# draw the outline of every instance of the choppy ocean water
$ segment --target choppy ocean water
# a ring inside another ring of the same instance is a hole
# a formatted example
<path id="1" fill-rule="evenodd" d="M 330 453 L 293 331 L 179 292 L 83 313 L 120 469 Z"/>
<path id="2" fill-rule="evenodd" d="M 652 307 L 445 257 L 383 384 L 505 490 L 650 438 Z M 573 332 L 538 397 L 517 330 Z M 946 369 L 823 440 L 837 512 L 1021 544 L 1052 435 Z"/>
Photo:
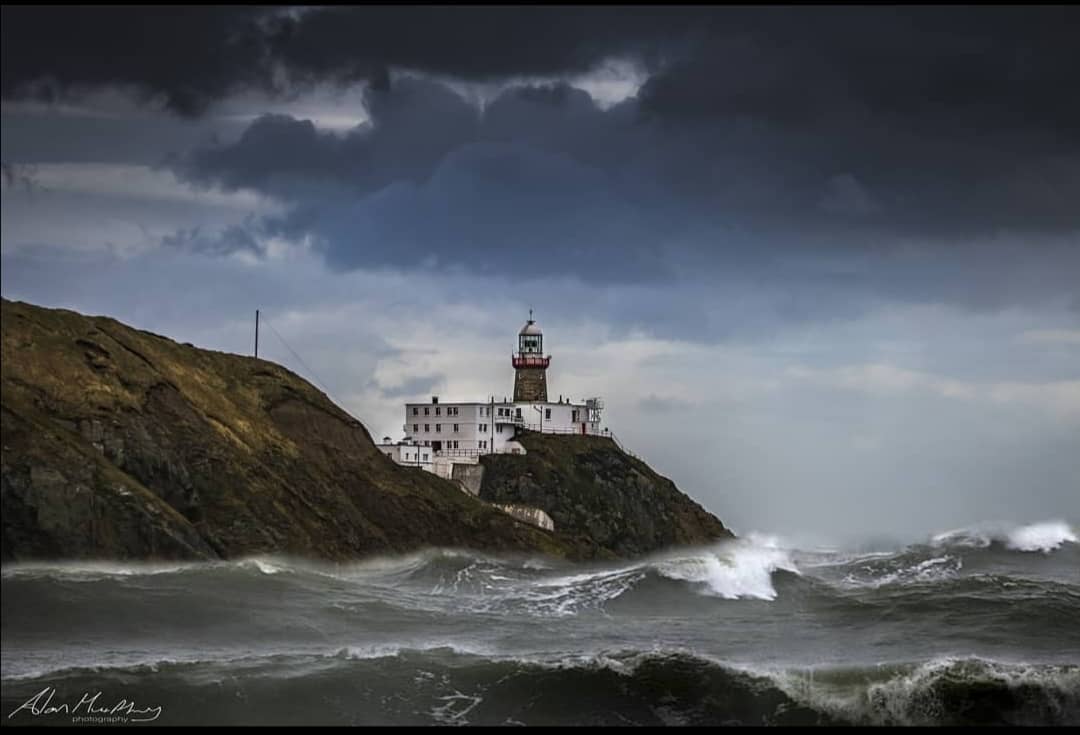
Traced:
<path id="1" fill-rule="evenodd" d="M 71 724 L 74 717 L 180 724 L 1080 724 L 1080 547 L 1074 527 L 1063 521 L 1026 526 L 967 529 L 944 533 L 913 546 L 872 552 L 788 548 L 780 540 L 751 537 L 706 548 L 682 549 L 631 562 L 582 565 L 445 550 L 345 564 L 324 564 L 273 557 L 207 564 L 28 564 L 4 566 L 2 577 L 2 697 L 4 724 Z"/>

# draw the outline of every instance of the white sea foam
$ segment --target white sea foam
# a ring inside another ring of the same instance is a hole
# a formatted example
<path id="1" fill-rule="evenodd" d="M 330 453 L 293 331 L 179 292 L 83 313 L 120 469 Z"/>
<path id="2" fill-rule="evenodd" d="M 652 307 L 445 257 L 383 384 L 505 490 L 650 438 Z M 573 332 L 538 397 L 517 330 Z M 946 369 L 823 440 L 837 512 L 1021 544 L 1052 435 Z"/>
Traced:
<path id="1" fill-rule="evenodd" d="M 995 541 L 1002 543 L 1010 550 L 1032 552 L 1037 551 L 1048 552 L 1058 549 L 1066 542 L 1077 543 L 1078 539 L 1076 533 L 1068 523 L 1062 520 L 1051 520 L 1020 526 L 1000 523 L 996 524 L 985 524 L 943 532 L 932 537 L 931 544 L 937 546 L 963 546 L 977 548 L 985 548 Z"/>
<path id="2" fill-rule="evenodd" d="M 161 563 L 154 562 L 19 562 L 2 566 L 2 578 L 16 579 L 23 578 L 44 578 L 63 579 L 67 581 L 96 581 L 111 577 L 123 577 L 144 576 L 173 573 L 193 569 L 202 569 L 209 565 L 205 562 Z"/>
<path id="3" fill-rule="evenodd" d="M 655 563 L 655 571 L 668 578 L 704 584 L 705 593 L 728 599 L 748 598 L 766 600 L 775 600 L 777 593 L 772 583 L 772 573 L 779 570 L 800 573 L 787 551 L 771 543 L 760 545 L 746 541 L 735 541 L 718 548 L 691 556 L 672 558 Z"/>
<path id="4" fill-rule="evenodd" d="M 888 585 L 897 584 L 922 583 L 936 582 L 953 578 L 959 573 L 963 565 L 962 559 L 949 555 L 945 555 L 924 560 L 916 564 L 891 571 L 880 576 L 873 576 L 868 579 L 863 578 L 857 573 L 848 574 L 843 580 L 843 584 L 853 587 L 864 587 L 877 588 Z"/>
<path id="5" fill-rule="evenodd" d="M 759 667 L 749 667 L 746 671 L 769 676 L 785 694 L 798 702 L 840 718 L 875 725 L 940 725 L 948 704 L 935 686 L 944 679 L 975 684 L 1001 685 L 1013 689 L 1024 686 L 1046 690 L 1049 701 L 1076 703 L 1080 689 L 1080 668 L 1069 665 L 1042 665 L 1000 662 L 976 657 L 940 657 L 915 665 L 882 665 L 878 674 L 867 670 L 856 677 L 841 670 L 764 670 Z"/>
<path id="6" fill-rule="evenodd" d="M 1020 527 L 1012 530 L 1007 537 L 1007 546 L 1011 549 L 1023 551 L 1037 551 L 1048 552 L 1056 549 L 1066 542 L 1077 543 L 1078 539 L 1076 534 L 1067 522 L 1055 520 Z"/>

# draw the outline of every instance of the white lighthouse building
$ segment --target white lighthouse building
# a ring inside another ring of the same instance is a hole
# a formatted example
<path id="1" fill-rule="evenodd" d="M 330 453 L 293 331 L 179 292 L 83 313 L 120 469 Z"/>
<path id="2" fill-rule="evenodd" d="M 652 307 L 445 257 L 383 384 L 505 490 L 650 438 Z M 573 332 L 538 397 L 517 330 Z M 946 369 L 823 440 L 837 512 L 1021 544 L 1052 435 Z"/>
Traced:
<path id="1" fill-rule="evenodd" d="M 493 395 L 488 401 L 446 402 L 433 395 L 428 403 L 405 403 L 403 430 L 406 438 L 396 444 L 385 440 L 378 448 L 400 464 L 417 466 L 447 477 L 452 476 L 452 465 L 456 463 L 476 464 L 480 455 L 495 453 L 524 453 L 524 447 L 514 439 L 523 431 L 564 434 L 591 435 L 605 433 L 600 429 L 602 401 L 596 397 L 575 404 L 569 398 L 551 402 L 548 397 L 546 372 L 552 357 L 544 354 L 543 332 L 533 318 L 530 309 L 530 318 L 519 332 L 516 352 L 510 358 L 515 372 L 513 400 L 496 401 Z"/>

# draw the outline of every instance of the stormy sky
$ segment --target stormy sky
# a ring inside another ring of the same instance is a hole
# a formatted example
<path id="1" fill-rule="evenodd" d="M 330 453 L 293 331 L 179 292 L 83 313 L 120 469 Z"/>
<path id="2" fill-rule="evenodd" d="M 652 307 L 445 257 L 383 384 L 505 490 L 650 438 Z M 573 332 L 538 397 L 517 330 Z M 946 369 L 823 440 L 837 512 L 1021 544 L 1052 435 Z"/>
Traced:
<path id="1" fill-rule="evenodd" d="M 37 8 L 2 8 L 2 295 L 102 315 L 205 347 L 250 354 L 255 308 L 294 350 L 267 332 L 259 351 L 319 384 L 377 436 L 400 438 L 404 400 L 479 400 L 511 394 L 510 350 L 530 307 L 546 332 L 552 397 L 605 397 L 607 425 L 631 448 L 735 529 L 817 542 L 926 534 L 983 521 L 1080 520 L 1080 84 L 1080 12 L 1065 7 L 693 7 Z"/>

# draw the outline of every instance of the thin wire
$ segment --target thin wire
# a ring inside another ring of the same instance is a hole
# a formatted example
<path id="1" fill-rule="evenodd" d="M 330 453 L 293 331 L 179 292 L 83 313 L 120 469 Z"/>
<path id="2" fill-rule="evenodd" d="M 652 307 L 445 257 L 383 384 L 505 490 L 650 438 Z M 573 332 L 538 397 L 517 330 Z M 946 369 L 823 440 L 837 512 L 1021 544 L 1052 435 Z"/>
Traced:
<path id="1" fill-rule="evenodd" d="M 286 348 L 307 371 L 315 380 L 315 381 L 332 400 L 341 407 L 341 402 L 335 397 L 313 369 L 311 369 L 269 322 L 264 316 L 262 321 L 266 323 L 281 342 Z"/>

